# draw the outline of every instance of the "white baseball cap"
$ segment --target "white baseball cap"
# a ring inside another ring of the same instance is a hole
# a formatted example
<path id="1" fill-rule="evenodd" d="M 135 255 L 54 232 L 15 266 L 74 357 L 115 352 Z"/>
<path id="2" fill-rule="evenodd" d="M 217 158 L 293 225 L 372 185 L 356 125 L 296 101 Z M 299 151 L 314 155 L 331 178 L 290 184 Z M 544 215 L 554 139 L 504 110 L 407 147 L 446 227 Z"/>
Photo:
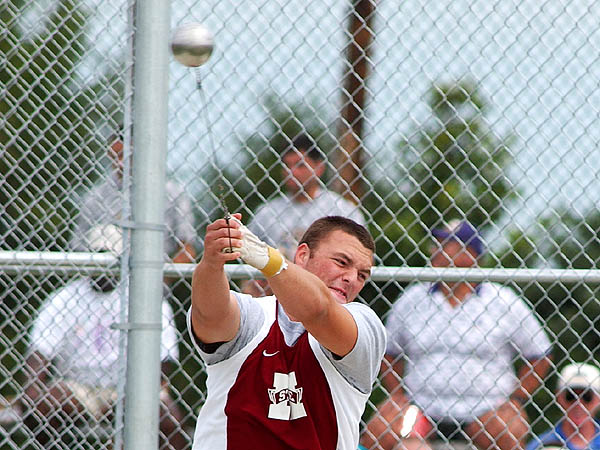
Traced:
<path id="1" fill-rule="evenodd" d="M 90 229 L 86 236 L 87 247 L 92 251 L 108 251 L 118 256 L 120 255 L 123 249 L 123 242 L 121 229 L 114 225 L 110 224 L 98 225 Z"/>
<path id="2" fill-rule="evenodd" d="M 592 365 L 583 363 L 574 363 L 566 366 L 561 370 L 558 385 L 559 389 L 562 390 L 568 387 L 575 388 L 591 388 L 600 393 L 600 370 L 596 367 Z"/>

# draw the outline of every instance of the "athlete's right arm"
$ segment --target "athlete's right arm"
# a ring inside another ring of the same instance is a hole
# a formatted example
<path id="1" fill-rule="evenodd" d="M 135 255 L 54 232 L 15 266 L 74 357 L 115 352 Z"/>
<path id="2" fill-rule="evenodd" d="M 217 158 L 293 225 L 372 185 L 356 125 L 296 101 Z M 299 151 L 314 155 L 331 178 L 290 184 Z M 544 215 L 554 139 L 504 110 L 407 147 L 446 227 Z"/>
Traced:
<path id="1" fill-rule="evenodd" d="M 222 249 L 241 246 L 239 226 L 238 222 L 231 220 L 219 219 L 207 226 L 204 242 L 204 252 L 201 259 L 194 272 L 192 282 L 192 295 L 191 317 L 192 329 L 196 337 L 203 343 L 227 342 L 234 338 L 240 325 L 240 312 L 238 304 L 234 296 L 229 289 L 229 283 L 225 273 L 224 266 L 226 262 L 235 260 L 241 256 L 239 252 L 225 253 Z M 239 220 L 241 215 L 235 214 Z"/>

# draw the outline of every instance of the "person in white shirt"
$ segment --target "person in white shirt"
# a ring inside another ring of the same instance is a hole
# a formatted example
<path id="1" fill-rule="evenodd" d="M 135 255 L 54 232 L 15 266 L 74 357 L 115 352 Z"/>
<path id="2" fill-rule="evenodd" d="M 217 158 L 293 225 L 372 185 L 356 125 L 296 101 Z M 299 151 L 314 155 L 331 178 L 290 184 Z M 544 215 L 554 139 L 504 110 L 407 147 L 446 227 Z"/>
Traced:
<path id="1" fill-rule="evenodd" d="M 294 139 L 289 147 L 284 150 L 281 156 L 286 194 L 273 199 L 260 206 L 248 226 L 251 231 L 268 244 L 278 248 L 289 260 L 293 258 L 300 239 L 308 227 L 316 220 L 322 217 L 335 215 L 349 218 L 361 225 L 367 226 L 359 206 L 325 187 L 322 180 L 326 170 L 325 156 L 311 137 L 303 133 Z M 243 285 L 243 291 L 257 297 L 269 293 L 266 281 L 251 281 Z"/>
<path id="2" fill-rule="evenodd" d="M 122 217 L 123 207 L 124 189 L 129 188 L 123 184 L 124 166 L 124 143 L 123 136 L 120 132 L 112 135 L 109 139 L 109 145 L 107 149 L 107 156 L 110 162 L 111 170 L 101 181 L 86 192 L 75 199 L 79 209 L 70 245 L 72 250 L 79 251 L 87 251 L 85 239 L 90 229 L 97 225 L 108 224 L 118 224 L 126 219 Z M 166 199 L 164 216 L 166 229 L 164 244 L 165 258 L 175 263 L 193 263 L 196 255 L 194 242 L 196 234 L 193 221 L 192 200 L 183 187 L 173 179 L 167 179 L 165 186 Z"/>
<path id="3" fill-rule="evenodd" d="M 505 449 L 522 448 L 529 428 L 524 406 L 549 369 L 551 345 L 534 312 L 509 288 L 495 283 L 485 282 L 477 284 L 464 281 L 452 282 L 420 283 L 410 286 L 395 303 L 387 319 L 388 344 L 382 370 L 384 384 L 390 394 L 369 423 L 361 442 L 368 449 L 393 449 L 400 443 L 407 448 L 428 448 L 428 440 L 437 436 L 467 440 L 481 449 L 494 448 Z M 431 230 L 436 242 L 431 261 L 433 267 L 475 267 L 483 252 L 483 243 L 476 229 L 466 221 L 451 223 L 448 228 Z M 525 362 L 516 377 L 513 367 L 516 358 L 522 358 Z"/>
<path id="4" fill-rule="evenodd" d="M 113 326 L 121 321 L 121 292 L 119 277 L 108 273 L 73 280 L 50 295 L 33 323 L 29 353 L 26 363 L 29 378 L 25 388 L 24 401 L 27 407 L 23 421 L 44 448 L 72 448 L 82 440 L 86 442 L 110 441 L 114 432 L 111 424 L 117 399 L 117 386 L 119 374 L 119 330 Z M 164 380 L 161 392 L 161 408 L 160 427 L 162 435 L 174 449 L 187 448 L 187 437 L 182 434 L 180 424 L 184 416 L 170 396 Z M 164 375 L 178 358 L 178 341 L 171 306 L 166 302 L 162 302 L 161 357 Z M 86 236 L 87 247 L 92 251 L 107 251 L 119 256 L 122 251 L 121 230 L 113 225 L 100 225 L 91 229 Z"/>

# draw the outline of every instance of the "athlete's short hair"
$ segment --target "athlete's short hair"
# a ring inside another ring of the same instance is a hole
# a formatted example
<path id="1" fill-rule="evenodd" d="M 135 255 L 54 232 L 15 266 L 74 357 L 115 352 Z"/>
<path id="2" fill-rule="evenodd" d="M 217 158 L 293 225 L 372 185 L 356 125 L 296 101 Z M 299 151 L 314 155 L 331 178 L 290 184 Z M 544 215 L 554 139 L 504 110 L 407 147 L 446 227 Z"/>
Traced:
<path id="1" fill-rule="evenodd" d="M 336 230 L 340 230 L 357 238 L 364 247 L 375 253 L 375 243 L 369 232 L 365 227 L 350 219 L 342 216 L 326 216 L 316 220 L 311 224 L 302 237 L 299 244 L 305 243 L 311 249 L 317 248 L 319 243 L 330 233 Z"/>

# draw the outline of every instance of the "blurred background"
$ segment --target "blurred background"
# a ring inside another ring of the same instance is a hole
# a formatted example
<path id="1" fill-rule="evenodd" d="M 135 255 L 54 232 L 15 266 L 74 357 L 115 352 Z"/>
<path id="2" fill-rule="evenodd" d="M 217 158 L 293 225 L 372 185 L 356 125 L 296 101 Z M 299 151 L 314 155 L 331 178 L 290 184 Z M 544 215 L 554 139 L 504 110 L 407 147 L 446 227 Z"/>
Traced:
<path id="1" fill-rule="evenodd" d="M 167 175 L 190 200 L 191 207 L 182 212 L 194 227 L 192 245 L 197 260 L 202 253 L 201 242 L 207 222 L 221 216 L 220 194 L 231 212 L 241 212 L 249 222 L 260 206 L 286 192 L 280 153 L 302 132 L 311 135 L 327 158 L 322 187 L 337 192 L 356 205 L 377 243 L 377 266 L 426 268 L 432 241 L 428 231 L 454 219 L 467 219 L 480 230 L 488 250 L 482 265 L 486 268 L 558 269 L 596 270 L 600 256 L 598 182 L 600 94 L 600 9 L 596 0 L 424 1 L 357 0 L 349 1 L 178 0 L 171 2 L 171 26 L 200 21 L 214 33 L 215 48 L 210 61 L 199 69 L 205 96 L 199 95 L 194 71 L 171 60 L 169 74 Z M 135 4 L 127 1 L 67 0 L 6 1 L 0 9 L 0 77 L 2 81 L 0 143 L 0 251 L 71 253 L 78 221 L 85 220 L 81 201 L 96 185 L 112 178 L 108 151 L 117 133 L 136 159 L 132 134 Z M 553 370 L 527 406 L 533 429 L 543 430 L 559 416 L 552 399 L 557 371 L 568 362 L 597 360 L 600 338 L 598 283 L 587 279 L 540 281 L 532 274 L 531 279 L 503 280 L 533 307 L 554 346 Z M 0 275 L 0 398 L 3 402 L 0 448 L 30 448 L 33 439 L 20 426 L 18 399 L 28 382 L 23 365 L 32 325 L 48 295 L 81 275 L 75 262 L 69 270 L 31 271 L 32 263 L 4 262 Z M 190 272 L 183 269 L 175 279 L 165 280 L 165 299 L 172 307 L 179 357 L 170 376 L 173 396 L 185 415 L 179 427 L 190 434 L 205 397 L 203 367 L 192 347 L 184 324 L 190 296 Z M 384 319 L 411 279 L 371 281 L 360 297 Z M 387 392 L 378 383 L 364 420 Z M 124 221 L 129 210 L 127 189 L 121 187 Z M 210 161 L 214 150 L 218 156 L 218 172 Z M 225 192 L 219 182 L 221 171 L 227 179 Z M 122 187 L 135 183 L 126 172 Z"/>

